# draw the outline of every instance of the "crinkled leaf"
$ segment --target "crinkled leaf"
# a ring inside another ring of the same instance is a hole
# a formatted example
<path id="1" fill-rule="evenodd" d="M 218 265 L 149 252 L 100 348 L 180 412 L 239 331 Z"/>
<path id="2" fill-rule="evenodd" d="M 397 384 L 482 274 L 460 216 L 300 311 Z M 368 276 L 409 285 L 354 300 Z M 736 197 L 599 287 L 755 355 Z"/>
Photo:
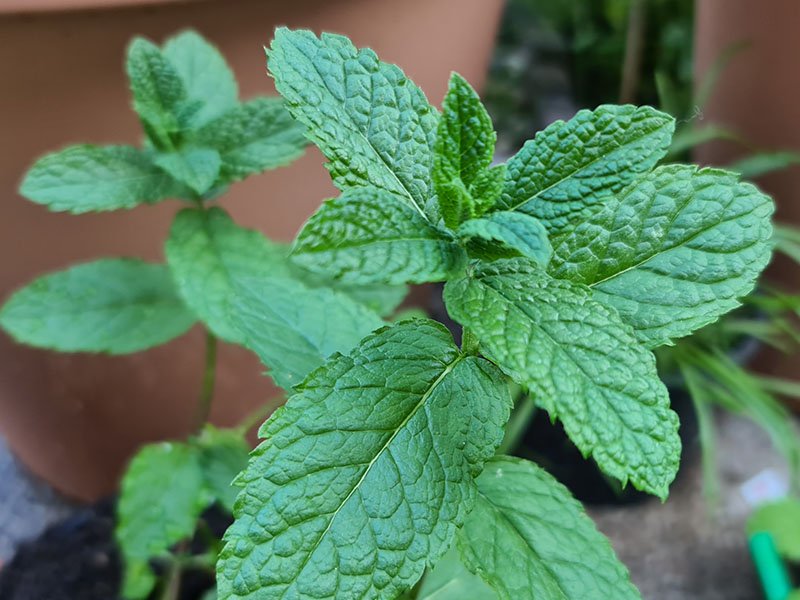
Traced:
<path id="1" fill-rule="evenodd" d="M 233 505 L 239 490 L 232 485 L 234 478 L 247 466 L 250 448 L 240 431 L 229 429 L 219 429 L 207 424 L 196 440 L 205 488 L 213 497 L 217 501 L 229 511 L 233 511 Z"/>
<path id="2" fill-rule="evenodd" d="M 221 161 L 219 153 L 215 150 L 207 148 L 185 148 L 180 151 L 160 154 L 155 157 L 154 162 L 175 179 L 185 184 L 197 194 L 201 195 L 208 191 L 216 181 L 220 171 Z"/>
<path id="3" fill-rule="evenodd" d="M 297 265 L 292 264 L 290 271 L 292 276 L 311 287 L 327 287 L 344 294 L 383 317 L 393 314 L 398 307 L 407 296 L 409 289 L 407 285 L 394 285 L 379 283 L 356 284 L 352 283 L 344 283 L 325 274 L 312 272 Z"/>
<path id="4" fill-rule="evenodd" d="M 344 282 L 357 283 L 381 282 L 394 284 L 412 282 L 416 283 L 443 280 L 466 259 L 453 234 L 429 224 L 420 214 L 396 196 L 376 188 L 358 188 L 343 193 L 341 197 L 325 202 L 306 224 L 298 235 L 293 252 L 293 258 L 297 263 L 310 270 L 325 273 Z"/>
<path id="5" fill-rule="evenodd" d="M 290 112 L 306 126 L 306 134 L 329 160 L 328 167 L 335 184 L 342 190 L 354 187 L 373 186 L 399 195 L 421 214 L 430 194 L 430 168 L 438 114 L 430 105 L 422 92 L 397 66 L 381 62 L 371 49 L 357 49 L 346 37 L 324 33 L 319 39 L 311 31 L 277 28 L 269 54 L 269 67 L 278 91 L 285 99 Z"/>
<path id="6" fill-rule="evenodd" d="M 457 232 L 461 238 L 477 238 L 493 242 L 497 242 L 501 245 L 513 250 L 520 255 L 531 259 L 541 266 L 546 267 L 550 259 L 552 252 L 545 227 L 536 219 L 524 213 L 501 211 L 488 214 L 484 217 L 466 221 L 459 228 Z"/>
<path id="7" fill-rule="evenodd" d="M 163 54 L 181 78 L 189 101 L 200 101 L 201 106 L 193 116 L 191 126 L 198 127 L 220 116 L 237 105 L 238 86 L 233 74 L 222 55 L 200 35 L 193 31 L 185 31 L 165 42 Z"/>
<path id="8" fill-rule="evenodd" d="M 474 508 L 457 538 L 459 549 L 467 565 L 493 586 L 502 600 L 580 599 L 599 598 L 618 600 L 633 600 L 642 598 L 631 582 L 626 567 L 617 559 L 609 542 L 596 528 L 594 524 L 568 490 L 542 469 L 530 462 L 515 458 L 499 456 L 488 462 L 484 471 L 477 479 L 479 494 Z"/>
<path id="9" fill-rule="evenodd" d="M 120 497 L 117 512 L 118 521 L 115 536 L 126 564 L 131 566 L 131 578 L 126 586 L 129 592 L 145 588 L 140 580 L 144 563 L 150 558 L 165 554 L 171 546 L 193 535 L 200 513 L 209 504 L 210 498 L 204 488 L 204 481 L 198 452 L 194 447 L 184 444 L 169 442 L 147 445 L 135 456 L 122 480 Z"/>
<path id="10" fill-rule="evenodd" d="M 425 577 L 416 597 L 419 600 L 497 600 L 498 596 L 493 591 L 482 579 L 469 571 L 464 565 L 454 545 L 436 564 L 434 568 Z"/>
<path id="11" fill-rule="evenodd" d="M 129 208 L 145 202 L 153 202 L 183 194 L 185 188 L 156 166 L 144 152 L 130 146 L 107 146 L 77 145 L 42 157 L 31 167 L 21 185 L 20 192 L 25 197 L 54 211 L 66 211 L 74 214 Z"/>
<path id="12" fill-rule="evenodd" d="M 503 194 L 496 207 L 501 210 L 518 210 L 541 220 L 551 234 L 560 232 L 580 218 L 588 208 L 603 203 L 642 174 L 647 172 L 666 154 L 674 129 L 675 119 L 650 107 L 602 105 L 593 111 L 581 110 L 569 122 L 556 121 L 527 142 L 519 152 L 507 162 L 507 172 Z"/>
<path id="13" fill-rule="evenodd" d="M 104 259 L 75 266 L 63 271 L 43 276 L 13 294 L 0 311 L 0 326 L 18 341 L 34 346 L 68 352 L 106 352 L 112 354 L 132 353 L 164 343 L 182 334 L 192 326 L 195 320 L 178 296 L 166 267 L 133 259 Z"/>
<path id="14" fill-rule="evenodd" d="M 500 164 L 482 171 L 475 179 L 469 187 L 469 193 L 473 199 L 475 216 L 481 216 L 494 207 L 501 195 L 504 185 L 506 174 L 506 164 Z"/>
<path id="15" fill-rule="evenodd" d="M 166 256 L 178 289 L 186 304 L 209 328 L 215 335 L 229 342 L 242 343 L 242 336 L 231 318 L 231 305 L 243 281 L 259 277 L 284 274 L 286 269 L 283 248 L 270 243 L 261 233 L 240 227 L 221 209 L 216 207 L 208 210 L 184 209 L 175 217 L 166 246 Z"/>
<path id="16" fill-rule="evenodd" d="M 449 314 L 458 322 L 471 329 L 480 340 L 482 350 L 514 380 L 530 389 L 537 403 L 562 422 L 570 438 L 585 455 L 592 455 L 602 470 L 624 482 L 630 481 L 638 488 L 665 498 L 678 467 L 680 452 L 677 415 L 670 410 L 668 392 L 657 376 L 654 356 L 638 343 L 630 327 L 612 310 L 592 299 L 590 291 L 584 287 L 548 277 L 533 263 L 517 257 L 480 266 L 465 278 L 448 282 L 444 295 Z"/>
<path id="17" fill-rule="evenodd" d="M 284 277 L 251 280 L 240 288 L 232 312 L 234 322 L 243 336 L 245 345 L 256 353 L 278 385 L 287 390 L 299 383 L 313 370 L 321 365 L 327 357 L 336 352 L 348 352 L 366 335 L 384 323 L 374 312 L 345 295 L 327 288 L 311 288 L 298 281 Z"/>
<path id="18" fill-rule="evenodd" d="M 221 177 L 225 181 L 241 180 L 250 175 L 288 164 L 302 155 L 306 144 L 302 125 L 292 119 L 280 98 L 257 98 L 240 105 L 205 126 L 192 136 L 193 143 L 216 148 L 222 157 Z"/>
<path id="19" fill-rule="evenodd" d="M 634 329 L 638 338 L 649 347 L 662 345 L 677 337 L 685 336 L 739 305 L 739 299 L 749 293 L 771 256 L 771 227 L 772 201 L 750 184 L 739 182 L 736 174 L 714 169 L 697 170 L 695 166 L 669 165 L 657 169 L 633 184 L 614 199 L 609 199 L 602 208 L 556 245 L 550 271 L 553 276 L 589 285 L 597 300 L 613 306 Z"/>
<path id="20" fill-rule="evenodd" d="M 477 94 L 465 79 L 454 72 L 450 79 L 448 91 L 443 102 L 443 112 L 438 124 L 431 177 L 439 200 L 441 214 L 448 226 L 454 228 L 475 213 L 473 198 L 468 191 L 470 187 L 490 166 L 494 152 L 496 137 L 491 120 Z"/>
<path id="21" fill-rule="evenodd" d="M 349 356 L 337 355 L 308 377 L 292 398 L 262 428 L 263 441 L 237 482 L 245 488 L 235 504 L 236 521 L 225 536 L 227 543 L 218 562 L 219 598 L 314 598 L 321 599 L 394 598 L 417 582 L 427 564 L 433 564 L 444 554 L 475 499 L 474 478 L 500 442 L 510 406 L 509 389 L 498 369 L 481 358 L 461 355 L 446 328 L 432 321 L 409 321 L 385 328 L 363 340 Z"/>
<path id="22" fill-rule="evenodd" d="M 152 142 L 160 149 L 171 149 L 177 141 L 176 135 L 188 126 L 201 106 L 202 101 L 189 99 L 184 85 L 178 72 L 164 56 L 159 48 L 151 42 L 143 38 L 135 38 L 128 48 L 126 67 L 135 110 L 146 125 L 146 130 Z"/>

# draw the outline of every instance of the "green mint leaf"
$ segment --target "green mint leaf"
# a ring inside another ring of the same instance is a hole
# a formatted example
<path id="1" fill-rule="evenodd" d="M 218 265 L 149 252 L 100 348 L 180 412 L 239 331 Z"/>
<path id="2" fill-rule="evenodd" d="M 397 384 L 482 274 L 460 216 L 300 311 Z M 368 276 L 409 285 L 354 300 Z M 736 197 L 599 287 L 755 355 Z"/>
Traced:
<path id="1" fill-rule="evenodd" d="M 735 174 L 715 169 L 698 169 L 694 166 L 668 165 L 657 169 L 628 187 L 557 243 L 550 269 L 551 275 L 591 286 L 596 299 L 614 307 L 634 329 L 638 338 L 649 347 L 655 347 L 692 332 L 739 305 L 739 299 L 751 292 L 760 273 L 770 260 L 772 247 L 770 217 L 774 208 L 772 200 L 749 184 L 740 182 Z"/>
<path id="2" fill-rule="evenodd" d="M 190 136 L 192 143 L 217 149 L 222 157 L 221 178 L 226 182 L 241 180 L 251 175 L 288 164 L 302 155 L 307 144 L 301 124 L 293 120 L 279 98 L 258 98 L 239 105 Z"/>
<path id="3" fill-rule="evenodd" d="M 625 483 L 629 480 L 638 488 L 665 498 L 678 468 L 680 452 L 677 415 L 670 410 L 667 390 L 658 378 L 654 356 L 637 342 L 632 331 L 613 310 L 593 300 L 588 289 L 564 281 L 552 279 L 533 263 L 519 257 L 478 266 L 470 276 L 447 283 L 444 294 L 447 310 L 456 321 L 471 329 L 481 342 L 481 349 L 514 380 L 530 389 L 537 403 L 562 422 L 569 437 L 585 455 L 591 455 L 605 472 Z"/>
<path id="4" fill-rule="evenodd" d="M 416 597 L 419 600 L 498 600 L 497 594 L 479 577 L 470 572 L 464 565 L 454 545 L 436 564 L 434 568 L 425 577 Z"/>
<path id="5" fill-rule="evenodd" d="M 199 195 L 206 193 L 214 184 L 220 172 L 221 160 L 219 153 L 215 150 L 206 148 L 185 148 L 180 151 L 161 154 L 156 155 L 154 162 L 176 180 L 185 184 Z"/>
<path id="6" fill-rule="evenodd" d="M 497 242 L 523 256 L 531 259 L 544 268 L 548 263 L 551 257 L 552 249 L 548 240 L 546 229 L 538 220 L 524 213 L 501 211 L 488 214 L 482 218 L 472 219 L 465 222 L 458 228 L 457 233 L 460 237 L 467 239 L 476 238 L 483 240 Z"/>
<path id="7" fill-rule="evenodd" d="M 255 450 L 249 466 L 236 481 L 245 488 L 236 503 L 234 525 L 228 530 L 218 566 L 219 599 L 308 597 L 317 599 L 394 598 L 418 582 L 427 563 L 433 564 L 444 554 L 475 499 L 474 478 L 499 444 L 511 402 L 507 384 L 497 368 L 481 358 L 461 355 L 444 326 L 429 320 L 404 322 L 381 330 L 362 341 L 348 356 L 337 355 L 310 375 L 287 404 L 265 423 L 260 434 L 267 439 Z"/>
<path id="8" fill-rule="evenodd" d="M 246 466 L 249 458 L 250 448 L 240 431 L 228 429 L 218 429 L 208 423 L 194 442 L 199 452 L 199 457 L 205 488 L 223 507 L 232 513 L 234 502 L 239 490 L 231 484 L 234 479 Z"/>
<path id="9" fill-rule="evenodd" d="M 457 537 L 458 547 L 467 565 L 491 584 L 502 600 L 520 600 L 602 598 L 618 600 L 634 600 L 642 598 L 630 581 L 627 570 L 617 558 L 609 542 L 596 528 L 594 524 L 568 490 L 542 469 L 530 462 L 516 458 L 499 456 L 488 462 L 484 471 L 477 479 L 479 494 L 475 506 Z"/>
<path id="10" fill-rule="evenodd" d="M 326 288 L 311 288 L 298 281 L 282 277 L 271 277 L 267 279 L 252 280 L 241 286 L 233 306 L 232 317 L 248 348 L 255 352 L 269 369 L 269 374 L 279 386 L 287 390 L 300 383 L 312 371 L 323 364 L 326 358 L 336 352 L 346 352 L 353 348 L 364 336 L 383 325 L 383 321 L 373 312 L 346 295 Z"/>
<path id="11" fill-rule="evenodd" d="M 170 547 L 193 534 L 200 514 L 211 500 L 204 488 L 204 479 L 197 450 L 189 445 L 171 442 L 163 442 L 145 446 L 135 456 L 123 478 L 117 513 L 118 520 L 115 536 L 126 564 L 130 566 L 130 581 L 123 585 L 129 593 L 138 592 L 144 587 L 140 581 L 143 565 L 151 558 L 166 554 Z M 154 502 L 154 491 L 159 499 Z M 144 597 L 137 594 L 132 597 Z"/>
<path id="12" fill-rule="evenodd" d="M 394 284 L 442 281 L 465 261 L 465 254 L 453 235 L 430 224 L 426 219 L 396 196 L 376 188 L 358 188 L 344 192 L 339 198 L 326 201 L 309 220 L 298 235 L 292 255 L 295 262 L 309 270 L 324 273 L 348 283 L 367 283 L 378 282 Z"/>
<path id="13" fill-rule="evenodd" d="M 13 294 L 0 311 L 0 326 L 19 343 L 66 352 L 106 352 L 112 354 L 124 354 L 140 351 L 166 342 L 186 332 L 195 321 L 178 296 L 166 267 L 133 259 L 104 259 L 75 266 L 63 271 L 43 276 Z"/>
<path id="14" fill-rule="evenodd" d="M 146 125 L 148 136 L 158 149 L 172 149 L 178 140 L 176 136 L 187 127 L 201 105 L 200 101 L 190 101 L 178 72 L 163 55 L 158 47 L 144 38 L 135 38 L 128 49 L 126 67 L 135 110 Z"/>
<path id="15" fill-rule="evenodd" d="M 310 31 L 278 28 L 270 50 L 268 63 L 278 91 L 285 99 L 290 112 L 307 127 L 306 134 L 330 161 L 327 165 L 335 184 L 343 191 L 353 187 L 373 186 L 397 194 L 421 214 L 430 195 L 430 171 L 438 114 L 430 105 L 422 92 L 397 66 L 381 62 L 372 50 L 356 48 L 346 37 L 325 33 L 319 39 Z"/>
<path id="16" fill-rule="evenodd" d="M 286 268 L 283 248 L 270 243 L 261 233 L 237 226 L 223 209 L 215 207 L 208 210 L 184 209 L 175 217 L 165 248 L 168 263 L 179 291 L 186 304 L 216 336 L 233 343 L 242 343 L 242 335 L 232 321 L 231 305 L 244 281 L 253 278 L 285 273 Z"/>
<path id="17" fill-rule="evenodd" d="M 506 173 L 506 164 L 500 164 L 485 170 L 478 175 L 469 187 L 469 191 L 474 203 L 474 214 L 476 217 L 484 214 L 495 206 L 502 193 L 505 181 Z"/>
<path id="18" fill-rule="evenodd" d="M 496 137 L 491 120 L 475 91 L 463 77 L 454 72 L 450 79 L 448 91 L 443 102 L 443 112 L 438 124 L 431 177 L 439 199 L 440 211 L 448 227 L 455 229 L 463 220 L 475 215 L 474 201 L 468 191 L 470 187 L 490 166 L 494 153 Z"/>
<path id="19" fill-rule="evenodd" d="M 192 116 L 191 126 L 197 128 L 236 107 L 238 100 L 238 85 L 231 70 L 223 57 L 216 48 L 194 31 L 185 31 L 169 39 L 163 47 L 163 55 L 172 66 L 181 78 L 189 101 L 199 102 L 201 106 Z"/>
<path id="20" fill-rule="evenodd" d="M 800 501 L 792 498 L 779 500 L 762 505 L 751 515 L 747 522 L 747 532 L 750 537 L 760 532 L 766 532 L 770 534 L 779 553 L 790 561 L 800 561 Z"/>
<path id="21" fill-rule="evenodd" d="M 29 170 L 20 186 L 20 193 L 27 198 L 54 211 L 65 211 L 75 214 L 135 207 L 139 204 L 184 195 L 185 188 L 156 166 L 144 152 L 130 146 L 106 146 L 78 145 L 41 157 Z"/>
<path id="22" fill-rule="evenodd" d="M 143 600 L 149 597 L 157 582 L 157 579 L 147 560 L 128 558 L 125 563 L 120 595 L 127 600 Z"/>
<path id="23" fill-rule="evenodd" d="M 540 219 L 552 235 L 561 232 L 583 216 L 587 209 L 605 202 L 642 174 L 648 172 L 667 152 L 674 129 L 674 118 L 649 107 L 603 105 L 593 111 L 581 110 L 569 122 L 556 121 L 527 142 L 519 152 L 507 162 L 507 173 L 504 191 L 497 205 L 498 210 L 519 210 Z"/>

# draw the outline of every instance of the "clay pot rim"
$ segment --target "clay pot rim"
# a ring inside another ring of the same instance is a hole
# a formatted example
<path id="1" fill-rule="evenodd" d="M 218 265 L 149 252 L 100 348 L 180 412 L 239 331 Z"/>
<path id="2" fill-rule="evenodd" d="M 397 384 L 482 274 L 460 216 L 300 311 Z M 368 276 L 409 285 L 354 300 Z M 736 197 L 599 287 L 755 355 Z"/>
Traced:
<path id="1" fill-rule="evenodd" d="M 105 10 L 143 6 L 151 6 L 161 4 L 172 4 L 184 2 L 196 2 L 202 0 L 6 0 L 0 3 L 0 15 L 31 14 L 57 12 L 68 12 L 80 10 Z"/>

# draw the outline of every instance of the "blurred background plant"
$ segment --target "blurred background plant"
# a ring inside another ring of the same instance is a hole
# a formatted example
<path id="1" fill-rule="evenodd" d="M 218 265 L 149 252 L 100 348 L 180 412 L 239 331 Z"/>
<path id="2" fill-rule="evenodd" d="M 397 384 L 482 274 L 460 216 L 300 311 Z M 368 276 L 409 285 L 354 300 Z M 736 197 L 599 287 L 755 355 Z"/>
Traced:
<path id="1" fill-rule="evenodd" d="M 746 42 L 733 43 L 722 51 L 701 79 L 695 83 L 693 69 L 693 39 L 695 7 L 694 0 L 510 0 L 484 95 L 499 132 L 498 151 L 501 157 L 514 153 L 525 139 L 551 121 L 570 117 L 579 109 L 614 102 L 654 105 L 679 119 L 668 161 L 686 161 L 697 146 L 721 139 L 741 146 L 741 159 L 721 166 L 740 173 L 744 179 L 753 179 L 800 163 L 800 153 L 794 149 L 758 148 L 728 124 L 709 121 L 702 112 L 718 81 L 730 63 L 750 50 Z M 719 492 L 713 411 L 716 407 L 745 416 L 765 430 L 788 463 L 792 491 L 800 493 L 800 437 L 785 400 L 800 399 L 800 381 L 764 376 L 752 369 L 752 360 L 764 346 L 791 354 L 800 351 L 800 294 L 771 282 L 768 274 L 756 291 L 744 300 L 742 307 L 699 332 L 657 352 L 660 371 L 676 397 L 686 391 L 697 416 L 698 434 L 701 444 L 706 498 L 716 504 Z M 800 265 L 800 228 L 781 223 L 775 229 L 776 250 Z M 536 412 L 524 403 L 519 406 L 519 417 L 526 420 Z"/>

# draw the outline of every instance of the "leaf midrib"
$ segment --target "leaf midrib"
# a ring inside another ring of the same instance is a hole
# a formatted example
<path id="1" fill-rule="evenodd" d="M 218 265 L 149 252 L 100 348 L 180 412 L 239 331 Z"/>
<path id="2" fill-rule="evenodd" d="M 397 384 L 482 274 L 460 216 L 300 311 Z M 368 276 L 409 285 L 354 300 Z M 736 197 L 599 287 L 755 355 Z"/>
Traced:
<path id="1" fill-rule="evenodd" d="M 307 554 L 305 559 L 297 572 L 294 583 L 299 578 L 327 534 L 331 529 L 339 513 L 365 480 L 374 465 L 389 447 L 397 436 L 426 403 L 436 389 L 466 356 L 459 352 L 453 361 L 446 366 L 441 373 L 432 383 L 409 413 L 397 427 L 389 438 L 376 453 L 374 458 L 368 463 L 362 475 L 349 491 L 347 495 L 332 514 L 327 526 L 319 535 L 314 545 Z M 286 592 L 292 588 L 291 584 L 281 594 L 281 598 L 286 598 Z"/>

